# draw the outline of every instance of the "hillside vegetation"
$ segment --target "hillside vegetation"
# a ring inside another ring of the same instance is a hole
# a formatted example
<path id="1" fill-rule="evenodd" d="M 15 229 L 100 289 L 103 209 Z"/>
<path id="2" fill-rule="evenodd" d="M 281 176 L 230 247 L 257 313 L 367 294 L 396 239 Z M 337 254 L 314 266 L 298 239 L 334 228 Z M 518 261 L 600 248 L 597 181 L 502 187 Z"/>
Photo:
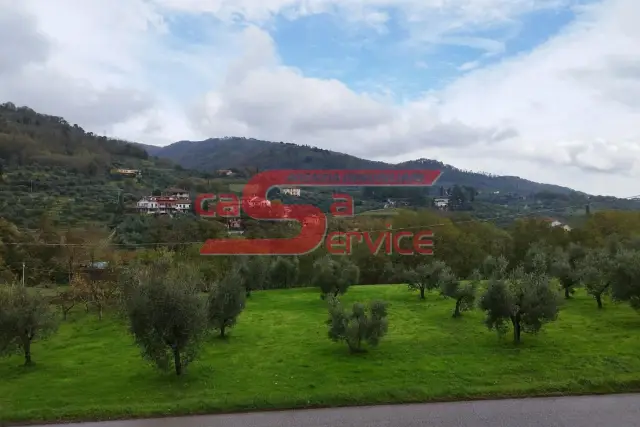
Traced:
<path id="1" fill-rule="evenodd" d="M 86 132 L 78 125 L 69 123 L 61 117 L 40 114 L 27 107 L 17 107 L 10 103 L 0 104 L 0 209 L 2 217 L 22 227 L 35 228 L 44 213 L 59 226 L 73 226 L 81 224 L 117 225 L 129 207 L 142 196 L 151 194 L 155 190 L 163 190 L 169 187 L 184 184 L 192 186 L 194 190 L 199 185 L 207 189 L 203 175 L 194 171 L 187 171 L 167 160 L 150 157 L 146 151 L 135 144 Z M 140 178 L 126 177 L 111 172 L 116 168 L 141 170 Z"/>
<path id="2" fill-rule="evenodd" d="M 481 219 L 534 214 L 538 211 L 547 211 L 542 216 L 551 216 L 574 225 L 580 222 L 588 204 L 592 210 L 609 209 L 640 210 L 640 201 L 590 195 L 557 185 L 538 183 L 512 176 L 500 176 L 464 170 L 431 159 L 419 159 L 397 164 L 377 162 L 315 147 L 282 142 L 271 142 L 247 138 L 228 137 L 224 138 L 214 138 L 202 141 L 180 141 L 165 147 L 143 146 L 153 155 L 172 160 L 182 166 L 214 174 L 217 170 L 226 169 L 244 170 L 248 168 L 254 171 L 278 169 L 437 169 L 444 173 L 433 188 L 371 188 L 351 192 L 361 211 L 383 208 L 388 200 L 415 207 L 433 207 L 433 198 L 445 196 L 450 198 L 449 210 L 467 212 Z M 284 198 L 287 203 L 312 203 L 326 209 L 327 189 L 305 188 L 301 198 Z M 510 220 L 498 220 L 505 225 Z"/>
<path id="3" fill-rule="evenodd" d="M 395 164 L 372 161 L 345 154 L 310 146 L 281 142 L 271 142 L 253 139 L 232 137 L 220 139 L 210 139 L 202 141 L 180 141 L 165 147 L 152 149 L 151 154 L 172 160 L 188 168 L 210 171 L 248 166 L 255 166 L 261 170 L 276 169 L 390 169 L 394 168 L 427 169 L 443 170 L 443 175 L 437 185 L 452 186 L 456 184 L 462 186 L 471 186 L 481 191 L 496 191 L 526 194 L 546 191 L 570 195 L 575 190 L 555 185 L 537 183 L 516 177 L 502 177 L 462 170 L 435 160 L 421 159 Z"/>
<path id="4" fill-rule="evenodd" d="M 497 177 L 462 171 L 432 160 L 419 160 L 401 165 L 387 165 L 317 148 L 237 138 L 177 143 L 163 148 L 142 145 L 96 135 L 59 117 L 40 114 L 27 107 L 17 107 L 10 103 L 0 104 L 0 206 L 4 218 L 20 227 L 34 229 L 45 214 L 57 226 L 92 225 L 130 230 L 148 228 L 149 219 L 140 220 L 132 208 L 140 197 L 175 186 L 184 188 L 193 195 L 206 192 L 228 192 L 230 187 L 241 185 L 257 171 L 267 168 L 380 168 L 401 167 L 442 169 L 444 173 L 439 183 L 433 188 L 411 189 L 371 189 L 363 188 L 340 189 L 354 196 L 357 212 L 383 208 L 389 199 L 409 208 L 430 208 L 434 197 L 446 193 L 452 200 L 450 211 L 461 211 L 481 219 L 498 219 L 499 223 L 507 225 L 514 216 L 542 214 L 573 223 L 582 219 L 587 203 L 591 203 L 592 212 L 603 209 L 638 209 L 640 202 L 613 198 L 588 198 L 584 194 L 561 187 L 534 183 L 514 177 Z M 272 198 L 279 198 L 286 203 L 312 203 L 327 212 L 331 202 L 332 188 L 305 188 L 301 197 L 296 198 L 274 193 Z M 141 170 L 137 179 L 112 173 L 117 168 Z M 215 170 L 233 168 L 238 172 L 233 178 L 216 177 Z M 123 236 L 123 242 L 142 243 L 150 240 L 134 232 L 132 237 Z"/>

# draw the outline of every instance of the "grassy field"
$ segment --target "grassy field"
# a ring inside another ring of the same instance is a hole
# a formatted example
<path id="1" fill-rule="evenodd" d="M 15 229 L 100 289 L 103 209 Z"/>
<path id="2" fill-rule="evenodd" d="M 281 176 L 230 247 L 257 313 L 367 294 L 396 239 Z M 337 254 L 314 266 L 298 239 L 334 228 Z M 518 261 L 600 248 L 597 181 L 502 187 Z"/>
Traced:
<path id="1" fill-rule="evenodd" d="M 253 409 L 403 402 L 564 393 L 613 392 L 640 388 L 640 316 L 627 306 L 607 304 L 603 310 L 597 310 L 595 302 L 582 293 L 563 308 L 558 321 L 536 336 L 523 335 L 524 342 L 517 348 L 510 342 L 510 336 L 501 341 L 484 327 L 482 312 L 470 312 L 460 319 L 451 318 L 452 303 L 433 293 L 423 302 L 401 285 L 353 287 L 343 299 L 348 302 L 381 298 L 390 302 L 390 331 L 380 346 L 363 355 L 349 355 L 346 345 L 333 343 L 327 338 L 325 306 L 314 289 L 255 292 L 227 342 L 211 338 L 198 361 L 191 365 L 183 378 L 161 373 L 144 363 L 124 326 L 108 319 L 101 321 L 77 308 L 55 337 L 33 346 L 34 368 L 22 368 L 20 356 L 0 360 L 0 421 L 44 421 L 183 414 Z"/>

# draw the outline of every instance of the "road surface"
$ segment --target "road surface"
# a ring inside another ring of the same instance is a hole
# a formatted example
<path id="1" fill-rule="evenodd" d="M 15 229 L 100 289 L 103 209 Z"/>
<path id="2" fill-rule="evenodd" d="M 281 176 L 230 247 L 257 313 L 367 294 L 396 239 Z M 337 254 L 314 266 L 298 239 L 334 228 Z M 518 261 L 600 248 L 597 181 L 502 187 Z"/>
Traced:
<path id="1" fill-rule="evenodd" d="M 402 405 L 300 410 L 222 415 L 196 416 L 169 418 L 68 424 L 64 427 L 415 427 L 419 426 L 438 427 L 640 427 L 640 394 L 544 398 Z"/>

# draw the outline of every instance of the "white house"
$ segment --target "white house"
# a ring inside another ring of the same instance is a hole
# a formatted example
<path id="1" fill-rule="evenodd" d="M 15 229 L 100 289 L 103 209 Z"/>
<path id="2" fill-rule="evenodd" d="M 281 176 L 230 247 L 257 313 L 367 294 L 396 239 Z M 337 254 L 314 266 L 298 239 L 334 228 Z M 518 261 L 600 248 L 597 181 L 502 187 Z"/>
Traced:
<path id="1" fill-rule="evenodd" d="M 187 212 L 191 209 L 191 201 L 185 198 L 171 197 L 156 197 L 152 196 L 150 197 L 145 197 L 137 202 L 137 208 L 139 212 L 151 214 L 161 214 Z"/>
<path id="2" fill-rule="evenodd" d="M 570 231 L 573 229 L 568 225 L 564 224 L 561 222 L 557 220 L 553 219 L 547 219 L 544 221 L 548 222 L 551 227 L 560 227 L 566 231 Z"/>
<path id="3" fill-rule="evenodd" d="M 449 203 L 449 199 L 447 198 L 435 198 L 434 200 L 434 204 L 436 208 L 441 209 L 443 210 L 448 208 Z"/>

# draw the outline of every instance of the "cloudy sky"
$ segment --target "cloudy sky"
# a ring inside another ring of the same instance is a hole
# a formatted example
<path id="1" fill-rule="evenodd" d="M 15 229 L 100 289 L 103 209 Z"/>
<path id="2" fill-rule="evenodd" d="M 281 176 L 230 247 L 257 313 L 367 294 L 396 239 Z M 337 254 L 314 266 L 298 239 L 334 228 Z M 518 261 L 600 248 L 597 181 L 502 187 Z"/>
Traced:
<path id="1" fill-rule="evenodd" d="M 97 0 L 0 0 L 0 93 L 0 100 L 29 106 L 38 111 L 61 116 L 92 131 L 155 145 L 165 145 L 178 140 L 228 136 L 241 136 L 314 145 L 377 160 L 400 161 L 421 157 L 432 158 L 466 169 L 521 176 L 532 180 L 561 184 L 595 194 L 609 194 L 623 197 L 640 194 L 640 0 Z"/>

